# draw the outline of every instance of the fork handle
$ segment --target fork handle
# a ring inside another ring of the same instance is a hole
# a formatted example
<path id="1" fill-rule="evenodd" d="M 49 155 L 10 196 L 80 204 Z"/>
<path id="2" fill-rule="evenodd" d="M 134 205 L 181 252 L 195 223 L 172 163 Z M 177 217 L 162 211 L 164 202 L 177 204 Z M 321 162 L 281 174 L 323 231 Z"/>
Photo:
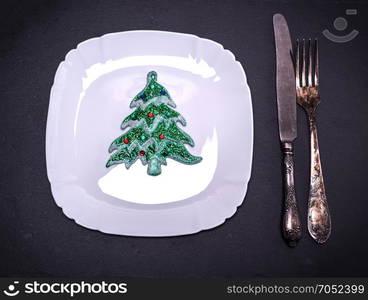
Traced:
<path id="1" fill-rule="evenodd" d="M 301 238 L 301 229 L 299 215 L 298 211 L 296 198 L 294 184 L 294 173 L 293 144 L 290 142 L 282 143 L 284 172 L 284 203 L 282 221 L 282 229 L 284 238 L 290 247 L 294 247 Z"/>
<path id="2" fill-rule="evenodd" d="M 313 239 L 318 243 L 322 243 L 326 242 L 330 235 L 331 231 L 331 220 L 326 195 L 322 171 L 319 148 L 316 121 L 314 114 L 309 117 L 311 145 L 311 160 L 310 183 L 310 187 L 308 203 L 308 230 Z"/>

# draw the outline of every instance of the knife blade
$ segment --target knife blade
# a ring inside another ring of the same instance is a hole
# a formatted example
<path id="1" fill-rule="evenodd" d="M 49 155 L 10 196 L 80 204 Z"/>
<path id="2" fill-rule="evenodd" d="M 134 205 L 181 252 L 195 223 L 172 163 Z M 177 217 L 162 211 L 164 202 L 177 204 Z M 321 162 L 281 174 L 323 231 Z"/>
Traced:
<path id="1" fill-rule="evenodd" d="M 279 133 L 281 142 L 293 142 L 297 136 L 296 113 L 296 100 L 295 77 L 294 67 L 292 59 L 292 45 L 289 31 L 287 23 L 283 15 L 279 14 L 275 14 L 273 18 L 274 29 L 276 50 L 276 66 L 277 70 L 276 75 L 277 104 L 278 108 Z"/>
<path id="2" fill-rule="evenodd" d="M 292 59 L 292 46 L 288 26 L 284 17 L 280 14 L 275 14 L 273 18 L 276 52 L 276 84 L 277 98 L 279 133 L 283 154 L 284 176 L 284 203 L 282 219 L 282 229 L 284 238 L 290 247 L 294 247 L 301 238 L 301 229 L 294 184 L 294 161 L 293 142 L 297 136 L 296 109 L 296 92 L 294 67 Z"/>

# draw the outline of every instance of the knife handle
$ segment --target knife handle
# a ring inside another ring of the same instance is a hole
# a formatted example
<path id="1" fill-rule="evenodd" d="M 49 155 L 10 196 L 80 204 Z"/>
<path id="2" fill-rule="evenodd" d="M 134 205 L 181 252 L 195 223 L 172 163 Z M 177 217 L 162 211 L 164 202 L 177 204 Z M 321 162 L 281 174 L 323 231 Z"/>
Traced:
<path id="1" fill-rule="evenodd" d="M 296 199 L 294 184 L 294 161 L 293 144 L 289 142 L 282 143 L 284 175 L 284 203 L 282 221 L 282 226 L 283 236 L 286 241 L 290 247 L 294 247 L 297 243 L 301 237 L 301 229 L 299 216 Z"/>

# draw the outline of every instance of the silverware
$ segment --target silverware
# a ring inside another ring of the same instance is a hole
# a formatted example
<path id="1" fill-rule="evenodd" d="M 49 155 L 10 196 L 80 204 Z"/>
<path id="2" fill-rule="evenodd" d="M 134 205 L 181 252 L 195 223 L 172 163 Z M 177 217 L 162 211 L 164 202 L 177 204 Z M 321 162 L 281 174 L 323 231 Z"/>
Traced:
<path id="1" fill-rule="evenodd" d="M 276 51 L 276 70 L 277 103 L 278 109 L 279 133 L 283 154 L 284 176 L 284 204 L 282 220 L 282 224 L 283 236 L 289 246 L 295 246 L 301 237 L 301 229 L 295 193 L 294 182 L 293 142 L 297 136 L 296 109 L 296 104 L 295 77 L 294 66 L 292 58 L 292 47 L 289 30 L 285 18 L 280 14 L 275 14 L 273 17 Z"/>
<path id="2" fill-rule="evenodd" d="M 306 54 L 306 44 L 304 38 L 301 46 L 297 40 L 296 51 L 296 58 L 295 62 L 296 66 L 296 81 L 297 103 L 303 107 L 308 117 L 310 132 L 311 154 L 310 189 L 308 203 L 308 231 L 315 241 L 319 243 L 324 243 L 329 238 L 331 231 L 331 220 L 326 195 L 322 171 L 317 133 L 316 118 L 316 108 L 320 101 L 319 90 L 319 73 L 318 50 L 318 41 L 315 39 L 314 48 L 312 51 L 312 43 L 310 38 L 308 44 L 308 57 Z M 302 55 L 299 54 L 302 50 Z"/>

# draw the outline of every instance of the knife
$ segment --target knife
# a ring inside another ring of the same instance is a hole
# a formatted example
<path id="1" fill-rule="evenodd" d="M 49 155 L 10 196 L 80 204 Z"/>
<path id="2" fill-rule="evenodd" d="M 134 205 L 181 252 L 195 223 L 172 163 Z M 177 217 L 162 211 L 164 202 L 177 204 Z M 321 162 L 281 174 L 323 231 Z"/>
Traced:
<path id="1" fill-rule="evenodd" d="M 301 237 L 301 230 L 294 185 L 294 162 L 293 143 L 297 136 L 296 109 L 296 99 L 295 76 L 294 67 L 292 57 L 292 47 L 288 25 L 283 15 L 279 14 L 275 14 L 273 18 L 276 52 L 276 84 L 277 98 L 278 116 L 279 132 L 281 147 L 283 153 L 284 191 L 284 200 L 282 220 L 282 226 L 283 236 L 289 246 L 294 247 Z"/>

